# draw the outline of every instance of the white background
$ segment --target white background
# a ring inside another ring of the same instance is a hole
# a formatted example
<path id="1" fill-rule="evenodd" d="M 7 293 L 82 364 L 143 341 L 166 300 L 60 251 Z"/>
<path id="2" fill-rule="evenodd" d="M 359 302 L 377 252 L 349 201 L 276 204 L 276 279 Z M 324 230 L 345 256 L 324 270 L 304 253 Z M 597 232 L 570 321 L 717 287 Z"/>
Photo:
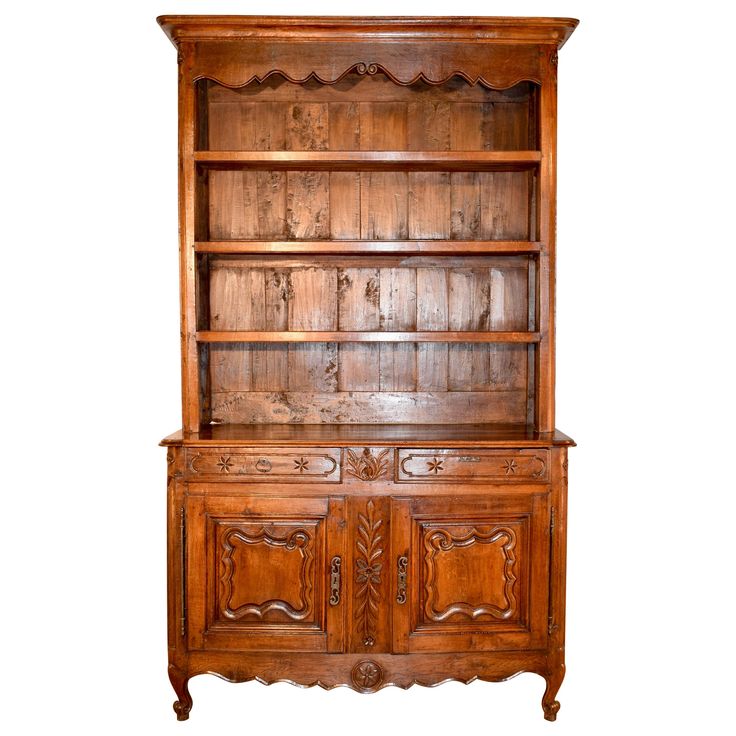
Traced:
<path id="1" fill-rule="evenodd" d="M 0 730 L 7 734 L 252 733 L 508 733 L 607 734 L 685 731 L 722 734 L 733 717 L 734 606 L 725 594 L 734 588 L 733 373 L 734 155 L 732 6 L 722 2 L 456 2 L 376 0 L 365 6 L 331 2 L 70 2 L 6 4 L 2 22 L 2 362 L 2 637 Z M 376 695 L 223 682 L 211 676 L 192 680 L 194 707 L 189 723 L 176 724 L 166 669 L 165 574 L 165 462 L 158 440 L 179 427 L 175 52 L 154 21 L 157 13 L 364 13 L 578 16 L 582 22 L 560 55 L 559 141 L 558 426 L 579 442 L 571 452 L 567 675 L 557 725 L 542 721 L 542 678 L 525 674 L 508 683 L 385 690 Z"/>

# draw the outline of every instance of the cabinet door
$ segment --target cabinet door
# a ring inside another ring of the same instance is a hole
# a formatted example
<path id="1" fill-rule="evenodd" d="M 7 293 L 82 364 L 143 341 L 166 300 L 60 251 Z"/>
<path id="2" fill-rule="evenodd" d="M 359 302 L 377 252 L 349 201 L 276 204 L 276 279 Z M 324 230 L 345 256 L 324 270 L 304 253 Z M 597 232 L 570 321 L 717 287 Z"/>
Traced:
<path id="1" fill-rule="evenodd" d="M 394 498 L 392 502 L 393 594 L 393 650 L 398 653 L 431 651 L 453 652 L 546 647 L 549 543 L 549 516 L 547 494 L 535 492 L 500 495 L 492 493 L 483 496 Z"/>
<path id="2" fill-rule="evenodd" d="M 268 649 L 315 652 L 343 650 L 343 618 L 341 564 L 344 554 L 344 499 L 319 497 L 272 498 L 249 495 L 221 497 L 208 495 L 190 495 L 187 504 L 187 564 L 188 638 L 191 649 L 226 649 L 235 650 Z"/>

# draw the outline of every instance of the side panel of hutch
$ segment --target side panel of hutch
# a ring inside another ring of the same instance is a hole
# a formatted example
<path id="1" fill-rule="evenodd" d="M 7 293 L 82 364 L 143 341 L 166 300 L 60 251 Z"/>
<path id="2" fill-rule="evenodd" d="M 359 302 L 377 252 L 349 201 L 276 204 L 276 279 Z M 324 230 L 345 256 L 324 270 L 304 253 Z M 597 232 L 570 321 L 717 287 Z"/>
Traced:
<path id="1" fill-rule="evenodd" d="M 555 720 L 564 668 L 565 551 L 568 438 L 554 428 L 555 149 L 557 52 L 578 24 L 575 20 L 540 18 L 327 18 L 170 16 L 158 19 L 179 52 L 180 219 L 183 429 L 162 442 L 168 447 L 169 674 L 177 696 L 175 712 L 184 721 L 193 705 L 186 683 L 193 676 L 210 671 L 230 680 L 349 686 L 366 694 L 388 685 L 436 684 L 447 679 L 500 681 L 521 672 L 536 672 L 547 680 L 542 702 L 545 718 Z"/>

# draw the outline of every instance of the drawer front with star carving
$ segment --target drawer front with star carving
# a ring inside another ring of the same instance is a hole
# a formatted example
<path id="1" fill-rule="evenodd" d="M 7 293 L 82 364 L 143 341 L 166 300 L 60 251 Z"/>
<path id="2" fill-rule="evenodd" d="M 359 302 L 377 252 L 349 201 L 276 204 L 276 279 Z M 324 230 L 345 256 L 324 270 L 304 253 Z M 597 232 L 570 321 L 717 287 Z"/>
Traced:
<path id="1" fill-rule="evenodd" d="M 266 449 L 220 448 L 212 449 L 192 448 L 187 451 L 187 474 L 192 477 L 222 480 L 237 480 L 242 481 L 245 477 L 250 482 L 268 482 L 289 480 L 339 483 L 341 479 L 340 470 L 340 450 L 336 448 L 270 448 Z"/>
<path id="2" fill-rule="evenodd" d="M 547 482 L 549 478 L 549 451 L 544 449 L 497 450 L 461 449 L 399 449 L 396 467 L 396 482 L 515 482 Z"/>

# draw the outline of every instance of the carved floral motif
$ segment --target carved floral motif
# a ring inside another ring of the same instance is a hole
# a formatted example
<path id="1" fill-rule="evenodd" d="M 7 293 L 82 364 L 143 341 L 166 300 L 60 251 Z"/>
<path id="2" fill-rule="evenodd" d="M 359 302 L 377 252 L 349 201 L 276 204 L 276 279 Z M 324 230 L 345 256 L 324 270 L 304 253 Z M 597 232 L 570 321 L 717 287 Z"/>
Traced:
<path id="1" fill-rule="evenodd" d="M 357 689 L 364 691 L 374 690 L 382 682 L 383 676 L 381 667 L 376 663 L 369 660 L 357 663 L 354 667 L 351 673 L 352 680 Z"/>
<path id="2" fill-rule="evenodd" d="M 376 628 L 380 591 L 382 563 L 379 561 L 384 551 L 380 545 L 382 538 L 378 532 L 383 520 L 376 520 L 374 503 L 371 499 L 366 506 L 366 515 L 358 513 L 358 537 L 356 545 L 359 554 L 356 558 L 356 583 L 360 586 L 356 593 L 355 615 L 364 646 L 369 647 L 375 645 Z"/>
<path id="3" fill-rule="evenodd" d="M 515 474 L 518 467 L 517 462 L 513 459 L 506 459 L 504 462 L 504 468 L 506 475 Z"/>
<path id="4" fill-rule="evenodd" d="M 220 471 L 224 473 L 229 473 L 233 463 L 229 456 L 220 456 L 219 460 L 216 464 Z"/>
<path id="5" fill-rule="evenodd" d="M 295 464 L 294 469 L 299 471 L 301 473 L 309 469 L 309 461 L 303 457 L 298 458 L 300 459 L 295 459 L 294 462 Z"/>
<path id="6" fill-rule="evenodd" d="M 364 448 L 361 455 L 356 454 L 353 450 L 347 449 L 347 473 L 364 481 L 372 481 L 384 475 L 388 468 L 388 462 L 386 458 L 389 452 L 388 448 L 382 451 L 375 458 L 369 448 Z"/>

